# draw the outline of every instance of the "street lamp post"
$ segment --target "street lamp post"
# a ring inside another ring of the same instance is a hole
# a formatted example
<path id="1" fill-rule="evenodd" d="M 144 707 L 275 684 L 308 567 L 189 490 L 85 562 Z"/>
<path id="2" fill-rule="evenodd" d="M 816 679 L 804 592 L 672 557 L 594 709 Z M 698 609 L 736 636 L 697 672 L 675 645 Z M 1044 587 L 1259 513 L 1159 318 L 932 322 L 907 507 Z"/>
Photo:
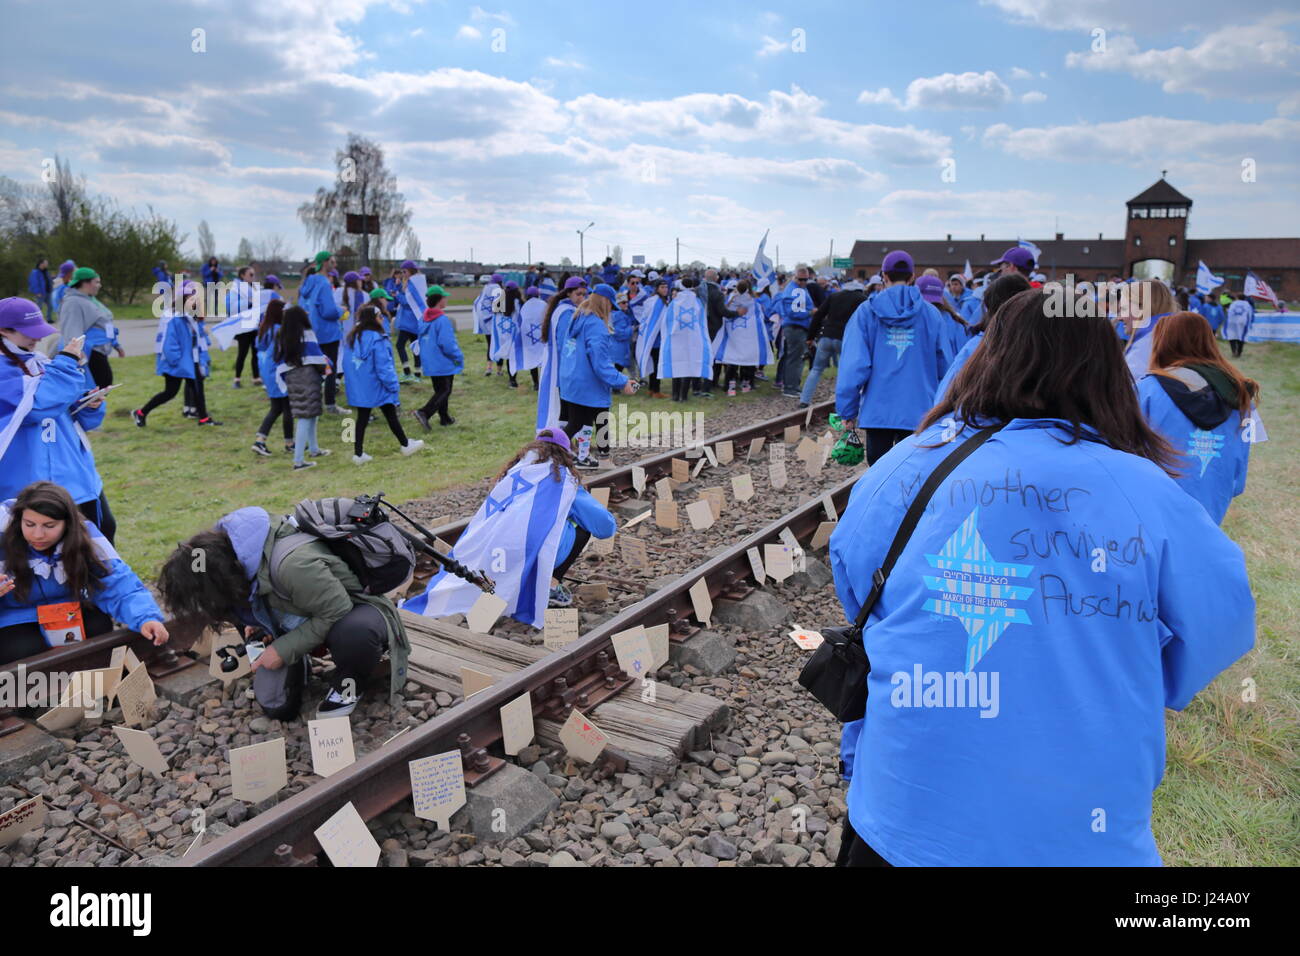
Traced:
<path id="1" fill-rule="evenodd" d="M 580 238 L 580 271 L 585 269 L 585 259 L 584 246 L 585 232 L 595 225 L 594 221 L 588 223 L 586 227 L 576 230 Z"/>

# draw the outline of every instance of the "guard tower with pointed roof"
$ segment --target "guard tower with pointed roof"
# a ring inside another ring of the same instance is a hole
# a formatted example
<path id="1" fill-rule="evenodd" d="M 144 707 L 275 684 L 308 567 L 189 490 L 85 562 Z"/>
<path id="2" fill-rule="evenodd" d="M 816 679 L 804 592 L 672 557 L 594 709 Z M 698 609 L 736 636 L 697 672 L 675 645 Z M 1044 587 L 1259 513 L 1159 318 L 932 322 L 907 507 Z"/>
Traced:
<path id="1" fill-rule="evenodd" d="M 1160 179 L 1126 203 L 1127 211 L 1124 274 L 1137 278 L 1158 278 L 1171 280 L 1183 276 L 1187 266 L 1186 231 L 1192 200 L 1170 185 L 1164 177 L 1167 171 L 1163 171 Z"/>

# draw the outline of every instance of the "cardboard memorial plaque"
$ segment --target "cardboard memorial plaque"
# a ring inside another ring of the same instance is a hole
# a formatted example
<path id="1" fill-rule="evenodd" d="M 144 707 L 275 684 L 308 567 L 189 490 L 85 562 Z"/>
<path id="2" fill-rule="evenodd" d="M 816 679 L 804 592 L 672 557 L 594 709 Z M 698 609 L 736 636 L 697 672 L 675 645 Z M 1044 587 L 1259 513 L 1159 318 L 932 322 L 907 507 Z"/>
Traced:
<path id="1" fill-rule="evenodd" d="M 772 488 L 779 490 L 784 488 L 788 481 L 786 466 L 785 461 L 772 461 L 769 466 L 769 482 Z"/>
<path id="2" fill-rule="evenodd" d="M 738 503 L 742 503 L 747 501 L 754 497 L 755 491 L 751 474 L 746 473 L 732 476 L 732 484 L 733 496 Z"/>
<path id="3" fill-rule="evenodd" d="M 821 447 L 819 462 L 819 469 L 825 467 L 833 451 L 833 446 L 829 445 L 825 445 Z"/>
<path id="4" fill-rule="evenodd" d="M 701 457 L 701 446 L 697 444 L 694 444 L 685 449 L 685 458 L 693 460 Z M 673 433 L 677 433 L 676 429 Z"/>
<path id="5" fill-rule="evenodd" d="M 783 439 L 786 444 L 794 444 L 800 441 L 801 431 L 800 425 L 788 425 L 784 430 Z"/>
<path id="6" fill-rule="evenodd" d="M 578 586 L 576 593 L 586 603 L 606 602 L 610 600 L 610 592 L 607 585 L 603 583 L 585 583 Z"/>
<path id="7" fill-rule="evenodd" d="M 711 467 L 718 467 L 719 463 L 719 457 L 713 447 L 705 445 L 703 449 L 704 454 L 708 461 Z"/>
<path id="8" fill-rule="evenodd" d="M 460 671 L 463 693 L 463 697 L 467 700 L 475 694 L 491 686 L 496 682 L 496 678 L 489 674 L 462 665 Z"/>
<path id="9" fill-rule="evenodd" d="M 661 499 L 656 502 L 655 511 L 655 522 L 661 528 L 676 530 L 680 528 L 678 506 L 675 501 Z"/>
<path id="10" fill-rule="evenodd" d="M 831 494 L 828 492 L 822 496 L 821 501 L 829 521 L 833 522 L 838 521 L 838 513 L 833 501 Z"/>
<path id="11" fill-rule="evenodd" d="M 719 519 L 725 509 L 725 493 L 723 487 L 714 487 L 703 488 L 700 493 L 701 497 L 707 499 L 712 507 L 714 519 Z"/>
<path id="12" fill-rule="evenodd" d="M 123 666 L 127 673 L 132 671 L 141 664 L 139 659 L 134 652 L 128 646 L 124 657 Z"/>
<path id="13" fill-rule="evenodd" d="M 439 830 L 447 830 L 450 819 L 466 802 L 462 757 L 459 750 L 452 750 L 443 753 L 413 760 L 408 763 L 414 812 L 420 818 L 437 822 Z"/>
<path id="14" fill-rule="evenodd" d="M 639 496 L 644 493 L 646 485 L 646 473 L 643 467 L 634 465 L 631 469 L 631 477 L 634 489 Z"/>
<path id="15" fill-rule="evenodd" d="M 670 658 L 670 625 L 666 623 L 644 629 L 651 648 L 653 661 L 651 671 L 657 670 L 668 663 Z"/>
<path id="16" fill-rule="evenodd" d="M 764 549 L 764 566 L 767 574 L 777 581 L 783 581 L 794 573 L 793 563 L 790 548 L 784 544 L 765 544 Z"/>
<path id="17" fill-rule="evenodd" d="M 709 625 L 713 610 L 713 604 L 706 580 L 702 577 L 691 586 L 689 592 L 696 618 L 705 626 Z"/>
<path id="18" fill-rule="evenodd" d="M 427 526 L 431 528 L 439 528 L 451 523 L 453 519 L 450 515 L 440 515 L 430 520 Z"/>
<path id="19" fill-rule="evenodd" d="M 756 584 L 761 586 L 766 578 L 766 571 L 761 556 L 757 547 L 749 547 L 746 552 Z"/>
<path id="20" fill-rule="evenodd" d="M 197 851 L 202 843 L 204 832 L 200 831 L 195 837 L 181 858 L 183 860 L 189 858 L 193 855 L 197 855 Z"/>
<path id="21" fill-rule="evenodd" d="M 826 521 L 820 523 L 814 534 L 810 544 L 810 549 L 814 551 L 820 550 L 828 544 L 831 535 L 837 526 L 837 521 Z"/>
<path id="22" fill-rule="evenodd" d="M 211 655 L 214 636 L 214 632 L 210 629 L 204 629 L 197 640 L 193 643 L 189 649 L 198 659 L 203 659 Z"/>
<path id="23" fill-rule="evenodd" d="M 500 708 L 499 713 L 502 727 L 503 749 L 507 755 L 515 756 L 535 738 L 531 693 L 526 692 Z"/>
<path id="24" fill-rule="evenodd" d="M 0 813 L 0 848 L 16 841 L 25 834 L 45 825 L 47 814 L 43 796 L 38 795 L 15 805 L 10 810 Z"/>
<path id="25" fill-rule="evenodd" d="M 103 669 L 107 672 L 104 690 L 106 700 L 110 707 L 116 694 L 116 688 L 123 675 L 128 648 L 124 644 L 113 649 L 108 668 Z M 205 628 L 200 639 L 207 639 L 210 644 L 211 632 Z"/>
<path id="26" fill-rule="evenodd" d="M 610 489 L 608 486 L 600 486 L 589 489 L 589 494 L 603 507 L 608 508 Z"/>
<path id="27" fill-rule="evenodd" d="M 603 749 L 607 741 L 606 735 L 593 723 L 575 708 L 562 727 L 558 736 L 568 755 L 588 763 L 593 762 Z"/>
<path id="28" fill-rule="evenodd" d="M 769 461 L 781 461 L 783 462 L 787 460 L 787 450 L 785 445 L 779 442 L 774 442 L 769 448 Z"/>
<path id="29" fill-rule="evenodd" d="M 227 685 L 240 677 L 248 675 L 251 671 L 251 666 L 246 654 L 240 654 L 235 657 L 238 666 L 234 671 L 226 672 L 221 669 L 222 656 L 220 650 L 227 647 L 237 648 L 243 645 L 244 640 L 240 633 L 229 630 L 217 634 L 214 638 L 209 663 L 209 674 Z"/>
<path id="30" fill-rule="evenodd" d="M 715 522 L 713 507 L 708 499 L 702 498 L 687 505 L 686 511 L 692 526 L 695 530 L 708 530 Z"/>
<path id="31" fill-rule="evenodd" d="M 353 804 L 349 802 L 313 832 L 334 867 L 376 867 L 382 851 Z"/>
<path id="32" fill-rule="evenodd" d="M 146 670 L 145 665 L 140 664 L 117 684 L 117 695 L 122 711 L 124 721 L 130 726 L 143 725 L 153 721 L 153 705 L 157 697 L 153 683 Z"/>
<path id="33" fill-rule="evenodd" d="M 781 528 L 779 535 L 780 540 L 792 549 L 800 546 L 797 538 L 788 526 Z"/>
<path id="34" fill-rule="evenodd" d="M 645 569 L 649 567 L 648 550 L 645 541 L 633 536 L 625 536 L 621 539 L 623 559 L 631 566 L 640 569 Z"/>
<path id="35" fill-rule="evenodd" d="M 731 440 L 724 440 L 716 443 L 715 447 L 717 460 L 719 464 L 724 465 L 731 463 L 734 459 L 734 442 Z"/>
<path id="36" fill-rule="evenodd" d="M 579 613 L 577 608 L 547 608 L 544 614 L 544 647 L 549 650 L 556 650 L 577 639 L 579 635 Z"/>
<path id="37" fill-rule="evenodd" d="M 615 549 L 615 541 L 617 534 L 604 538 L 590 538 L 590 544 L 591 552 L 596 555 L 605 556 L 613 553 Z"/>
<path id="38" fill-rule="evenodd" d="M 669 501 L 673 500 L 673 486 L 670 479 L 665 477 L 655 482 L 655 488 L 656 496 L 659 501 Z"/>
<path id="39" fill-rule="evenodd" d="M 765 437 L 761 436 L 750 441 L 746 457 L 746 463 L 755 458 L 761 451 L 766 441 Z"/>
<path id="40" fill-rule="evenodd" d="M 647 509 L 647 510 L 636 516 L 628 520 L 624 526 L 625 529 L 633 527 L 648 519 L 653 513 L 653 509 Z"/>
<path id="41" fill-rule="evenodd" d="M 799 442 L 796 448 L 796 457 L 801 461 L 807 462 L 812 455 L 819 452 L 819 445 L 809 437 L 805 436 Z"/>
<path id="42" fill-rule="evenodd" d="M 169 768 L 167 760 L 160 751 L 156 740 L 144 730 L 139 730 L 118 726 L 112 728 L 121 741 L 129 757 L 140 766 L 158 776 L 166 773 Z"/>
<path id="43" fill-rule="evenodd" d="M 262 802 L 281 790 L 287 785 L 287 767 L 285 738 L 281 737 L 248 746 L 228 749 L 228 757 L 230 766 L 232 794 L 235 798 L 252 803 Z"/>
<path id="44" fill-rule="evenodd" d="M 805 428 L 809 427 L 812 420 L 814 409 L 811 403 L 810 403 L 806 413 L 804 425 Z"/>
<path id="45" fill-rule="evenodd" d="M 351 725 L 348 716 L 325 718 L 308 721 L 308 728 L 314 773 L 322 777 L 327 777 L 355 762 L 355 758 Z"/>
<path id="46" fill-rule="evenodd" d="M 805 472 L 809 477 L 816 478 L 823 471 L 825 464 L 825 458 L 821 450 L 815 449 L 812 455 L 804 462 Z"/>
<path id="47" fill-rule="evenodd" d="M 675 458 L 671 462 L 672 471 L 671 476 L 672 480 L 677 482 L 684 483 L 689 480 L 690 472 L 690 468 L 689 464 L 685 459 Z"/>
<path id="48" fill-rule="evenodd" d="M 74 707 L 101 713 L 100 702 L 103 697 L 104 675 L 101 670 L 74 671 L 69 677 L 58 702 L 58 707 Z"/>
<path id="49" fill-rule="evenodd" d="M 794 642 L 802 649 L 812 651 L 820 647 L 824 640 L 820 632 L 809 630 L 797 626 L 790 631 L 789 635 Z"/>
<path id="50" fill-rule="evenodd" d="M 467 614 L 467 623 L 470 631 L 480 634 L 489 634 L 492 628 L 508 604 L 504 599 L 493 593 L 481 592 Z"/>
<path id="51" fill-rule="evenodd" d="M 37 718 L 37 724 L 47 731 L 52 732 L 76 726 L 86 715 L 85 709 L 79 706 L 63 704 L 61 703 L 45 712 Z"/>
<path id="52" fill-rule="evenodd" d="M 697 477 L 707 463 L 706 458 L 700 458 L 692 472 L 690 477 L 693 479 Z"/>
<path id="53" fill-rule="evenodd" d="M 640 678 L 654 671 L 654 654 L 646 633 L 644 626 L 639 626 L 612 635 L 611 640 L 620 669 L 630 677 Z"/>

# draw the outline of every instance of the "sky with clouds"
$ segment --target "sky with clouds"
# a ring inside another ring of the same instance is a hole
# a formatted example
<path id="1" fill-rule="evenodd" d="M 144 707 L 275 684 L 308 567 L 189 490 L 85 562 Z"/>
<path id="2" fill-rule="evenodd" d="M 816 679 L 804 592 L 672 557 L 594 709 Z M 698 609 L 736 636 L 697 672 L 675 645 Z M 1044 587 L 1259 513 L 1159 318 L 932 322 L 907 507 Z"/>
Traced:
<path id="1" fill-rule="evenodd" d="M 1169 169 L 1168 179 L 1194 200 L 1188 235 L 1195 237 L 1300 236 L 1300 10 L 1282 1 L 987 0 L 914 5 L 892 23 L 859 3 L 660 2 L 649 6 L 545 0 L 482 6 L 442 0 L 174 0 L 168 3 L 68 1 L 53 8 L 38 0 L 1 0 L 7 23 L 23 23 L 0 78 L 0 174 L 35 184 L 47 157 L 67 157 L 95 191 L 166 214 L 193 238 L 199 219 L 209 221 L 221 251 L 233 252 L 240 238 L 281 233 L 299 255 L 309 251 L 296 206 L 333 178 L 333 155 L 351 130 L 380 141 L 409 203 L 425 256 L 521 262 L 530 241 L 534 259 L 578 258 L 578 229 L 595 220 L 585 242 L 588 261 L 620 243 L 624 253 L 671 260 L 679 237 L 684 261 L 748 260 L 766 228 L 784 264 L 850 250 L 853 240 L 996 236 L 1119 236 L 1124 226 L 1124 202 Z M 205 52 L 195 52 L 194 30 L 204 30 Z"/>

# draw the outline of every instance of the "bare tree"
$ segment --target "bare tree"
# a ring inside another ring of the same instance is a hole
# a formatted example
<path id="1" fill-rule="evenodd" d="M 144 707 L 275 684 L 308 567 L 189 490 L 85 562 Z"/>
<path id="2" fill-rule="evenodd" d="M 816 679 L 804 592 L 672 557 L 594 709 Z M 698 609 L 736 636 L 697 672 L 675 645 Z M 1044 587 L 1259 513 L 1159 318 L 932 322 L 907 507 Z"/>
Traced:
<path id="1" fill-rule="evenodd" d="M 237 248 L 236 259 L 237 264 L 241 266 L 252 262 L 254 258 L 254 254 L 252 245 L 246 237 L 241 237 Z"/>
<path id="2" fill-rule="evenodd" d="M 421 246 L 419 238 L 411 231 L 408 236 L 404 252 L 404 258 L 417 261 L 421 258 Z"/>
<path id="3" fill-rule="evenodd" d="M 396 178 L 385 166 L 383 149 L 379 144 L 350 132 L 346 145 L 334 154 L 337 170 L 335 183 L 332 189 L 318 188 L 314 198 L 299 207 L 298 214 L 304 225 L 310 242 L 332 248 L 342 244 L 347 233 L 347 215 L 351 213 L 377 217 L 379 232 L 373 235 L 364 233 L 359 236 L 359 251 L 362 264 L 369 265 L 372 257 L 387 258 L 402 243 L 409 250 L 413 242 L 418 253 L 418 239 L 411 228 L 411 213 L 402 194 L 398 191 Z"/>
<path id="4" fill-rule="evenodd" d="M 267 263 L 278 263 L 288 259 L 291 249 L 290 242 L 283 234 L 273 233 L 263 237 L 254 245 L 256 261 Z"/>
<path id="5" fill-rule="evenodd" d="M 51 199 L 58 217 L 58 225 L 65 228 L 85 204 L 86 194 L 84 177 L 74 177 L 71 171 L 70 164 L 67 160 L 61 160 L 56 153 L 54 158 L 55 166 L 53 178 L 47 180 Z"/>
<path id="6" fill-rule="evenodd" d="M 197 240 L 199 247 L 201 258 L 205 261 L 215 255 L 216 249 L 214 236 L 206 220 L 201 220 L 197 228 Z"/>

